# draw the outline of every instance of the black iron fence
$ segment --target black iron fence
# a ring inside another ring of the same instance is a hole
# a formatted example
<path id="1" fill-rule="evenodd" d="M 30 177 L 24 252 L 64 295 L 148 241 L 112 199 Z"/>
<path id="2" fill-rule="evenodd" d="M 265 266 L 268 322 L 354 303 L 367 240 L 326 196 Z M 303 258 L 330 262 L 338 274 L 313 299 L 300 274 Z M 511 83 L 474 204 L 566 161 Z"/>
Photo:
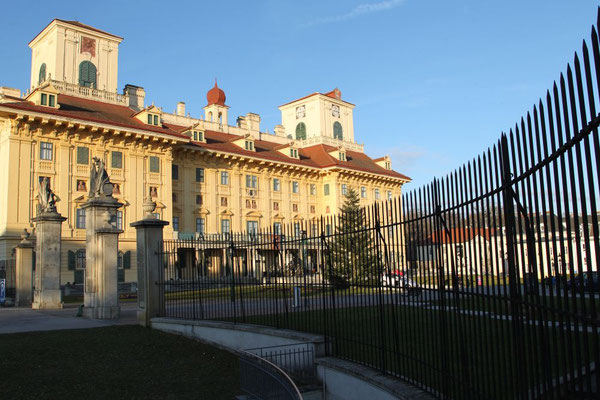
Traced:
<path id="1" fill-rule="evenodd" d="M 288 375 L 274 363 L 253 353 L 243 351 L 240 357 L 240 388 L 244 394 L 248 395 L 251 399 L 268 400 L 302 400 L 302 397 L 297 387 Z"/>
<path id="2" fill-rule="evenodd" d="M 162 292 L 165 316 L 194 319 L 218 319 L 322 333 L 331 341 L 331 353 L 404 379 L 442 398 L 548 398 L 596 396 L 600 377 L 595 369 L 600 361 L 598 310 L 600 306 L 598 268 L 600 261 L 599 203 L 600 153 L 599 122 L 600 54 L 597 30 L 593 27 L 590 39 L 541 101 L 490 149 L 447 176 L 393 200 L 359 208 L 349 204 L 336 216 L 294 223 L 277 234 L 268 228 L 256 233 L 164 242 Z"/>

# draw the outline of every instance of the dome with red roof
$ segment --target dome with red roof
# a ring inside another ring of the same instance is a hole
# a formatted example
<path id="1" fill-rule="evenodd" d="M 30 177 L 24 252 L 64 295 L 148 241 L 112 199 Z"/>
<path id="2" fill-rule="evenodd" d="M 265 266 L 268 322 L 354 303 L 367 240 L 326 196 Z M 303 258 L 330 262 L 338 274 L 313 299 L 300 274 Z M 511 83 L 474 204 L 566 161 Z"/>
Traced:
<path id="1" fill-rule="evenodd" d="M 224 106 L 225 104 L 226 96 L 223 90 L 222 90 L 217 86 L 217 82 L 215 78 L 215 83 L 214 87 L 209 90 L 206 95 L 208 104 L 209 105 L 215 104 Z"/>

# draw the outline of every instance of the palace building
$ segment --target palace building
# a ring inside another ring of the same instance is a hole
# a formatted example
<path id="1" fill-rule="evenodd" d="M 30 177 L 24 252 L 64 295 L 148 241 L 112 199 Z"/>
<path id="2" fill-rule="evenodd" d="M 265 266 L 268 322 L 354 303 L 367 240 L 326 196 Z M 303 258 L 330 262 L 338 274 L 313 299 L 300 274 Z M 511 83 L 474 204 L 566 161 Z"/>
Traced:
<path id="1" fill-rule="evenodd" d="M 187 114 L 183 101 L 177 104 L 172 114 L 153 104 L 146 104 L 144 87 L 128 84 L 118 92 L 118 52 L 123 38 L 77 22 L 55 19 L 28 43 L 32 51 L 31 82 L 26 92 L 0 86 L 0 258 L 9 258 L 24 229 L 33 232 L 39 182 L 46 176 L 58 198 L 57 211 L 67 218 L 62 227 L 62 259 L 61 282 L 82 282 L 85 268 L 85 214 L 81 207 L 88 195 L 91 157 L 103 158 L 114 187 L 114 196 L 125 205 L 118 212 L 117 226 L 124 231 L 120 236 L 119 281 L 136 282 L 135 255 L 135 231 L 129 224 L 143 218 L 142 203 L 149 195 L 157 204 L 157 216 L 171 223 L 165 230 L 165 238 L 192 238 L 204 234 L 248 231 L 269 227 L 276 233 L 285 225 L 308 226 L 322 216 L 336 214 L 349 187 L 357 190 L 364 205 L 400 196 L 402 186 L 411 179 L 393 170 L 389 156 L 372 159 L 355 140 L 353 117 L 354 104 L 344 100 L 339 89 L 324 93 L 317 92 L 279 106 L 283 122 L 270 133 L 262 129 L 260 115 L 252 113 L 230 119 L 225 92 L 215 83 L 207 93 L 203 116 Z"/>

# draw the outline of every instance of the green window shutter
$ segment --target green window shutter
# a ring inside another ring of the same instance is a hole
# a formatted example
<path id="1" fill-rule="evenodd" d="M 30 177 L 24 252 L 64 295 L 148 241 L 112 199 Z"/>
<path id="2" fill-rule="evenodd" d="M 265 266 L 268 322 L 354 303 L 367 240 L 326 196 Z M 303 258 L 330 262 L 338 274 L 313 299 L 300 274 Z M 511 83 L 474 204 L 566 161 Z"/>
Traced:
<path id="1" fill-rule="evenodd" d="M 46 65 L 44 62 L 40 67 L 39 75 L 39 79 L 38 84 L 39 84 L 43 83 L 46 79 Z"/>
<path id="2" fill-rule="evenodd" d="M 126 269 L 130 269 L 131 267 L 131 251 L 128 251 L 124 253 L 123 258 L 123 268 Z"/>
<path id="3" fill-rule="evenodd" d="M 306 139 L 306 125 L 302 122 L 301 122 L 297 124 L 296 131 L 296 139 L 298 140 L 302 140 Z"/>
<path id="4" fill-rule="evenodd" d="M 75 252 L 71 251 L 68 251 L 68 270 L 75 270 L 76 261 L 76 257 Z"/>
<path id="5" fill-rule="evenodd" d="M 333 130 L 334 132 L 333 137 L 336 139 L 343 140 L 343 131 L 342 127 L 340 123 L 336 121 L 333 126 Z"/>
<path id="6" fill-rule="evenodd" d="M 83 284 L 84 281 L 85 271 L 86 270 L 80 269 L 74 271 L 74 283 L 77 284 Z"/>
<path id="7" fill-rule="evenodd" d="M 158 116 L 156 115 L 154 115 L 154 125 L 158 126 L 159 124 Z"/>
<path id="8" fill-rule="evenodd" d="M 159 161 L 158 157 L 151 156 L 149 160 L 149 166 L 150 172 L 157 173 L 159 173 Z"/>
<path id="9" fill-rule="evenodd" d="M 121 169 L 122 167 L 122 161 L 123 157 L 122 152 L 118 151 L 113 151 L 111 154 L 111 167 L 114 168 Z"/>
<path id="10" fill-rule="evenodd" d="M 86 147 L 77 147 L 77 164 L 87 165 L 89 162 L 89 149 Z"/>
<path id="11" fill-rule="evenodd" d="M 88 61 L 82 61 L 79 66 L 79 85 L 92 88 L 96 88 L 96 79 L 97 71 L 96 66 L 92 63 Z"/>
<path id="12" fill-rule="evenodd" d="M 153 119 L 151 114 L 148 114 L 148 124 L 153 124 Z"/>
<path id="13" fill-rule="evenodd" d="M 125 282 L 125 270 L 123 269 L 118 269 L 118 283 L 122 283 Z"/>

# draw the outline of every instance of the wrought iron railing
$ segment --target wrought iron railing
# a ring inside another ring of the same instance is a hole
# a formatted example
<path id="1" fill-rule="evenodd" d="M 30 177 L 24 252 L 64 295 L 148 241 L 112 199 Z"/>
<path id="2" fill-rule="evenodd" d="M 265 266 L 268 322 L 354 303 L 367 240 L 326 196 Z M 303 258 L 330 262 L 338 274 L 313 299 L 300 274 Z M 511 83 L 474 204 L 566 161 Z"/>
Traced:
<path id="1" fill-rule="evenodd" d="M 246 394 L 257 400 L 302 400 L 302 395 L 290 377 L 280 368 L 272 362 L 268 360 L 250 352 L 242 351 L 240 358 L 240 389 Z"/>
<path id="2" fill-rule="evenodd" d="M 447 176 L 393 200 L 363 208 L 347 207 L 338 215 L 320 219 L 315 234 L 296 236 L 297 227 L 283 226 L 283 237 L 263 228 L 253 241 L 233 234 L 219 250 L 208 248 L 203 241 L 165 241 L 161 255 L 163 277 L 158 283 L 162 289 L 163 316 L 194 319 L 214 319 L 257 324 L 323 334 L 331 344 L 331 354 L 406 380 L 441 398 L 596 398 L 600 377 L 594 367 L 600 364 L 600 284 L 598 267 L 600 263 L 600 134 L 600 45 L 595 25 L 590 38 L 565 72 L 534 108 L 490 149 Z M 182 282 L 178 290 L 166 290 L 174 282 Z M 314 226 L 302 225 L 303 232 L 315 232 Z"/>

